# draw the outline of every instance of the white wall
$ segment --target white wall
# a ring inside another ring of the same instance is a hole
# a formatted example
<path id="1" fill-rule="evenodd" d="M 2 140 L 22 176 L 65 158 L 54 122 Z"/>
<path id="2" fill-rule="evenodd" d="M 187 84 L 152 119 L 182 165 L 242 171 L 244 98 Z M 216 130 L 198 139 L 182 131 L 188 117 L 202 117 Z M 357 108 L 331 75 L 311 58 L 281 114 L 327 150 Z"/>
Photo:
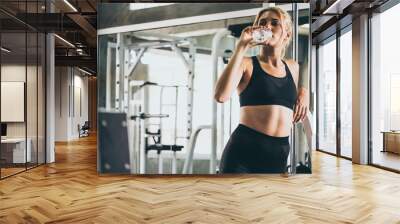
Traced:
<path id="1" fill-rule="evenodd" d="M 83 125 L 85 121 L 88 121 L 88 77 L 83 77 L 79 71 L 78 75 L 76 74 L 77 70 L 75 70 L 74 81 L 73 86 L 74 84 L 74 97 L 73 95 L 74 101 L 74 106 L 72 116 L 73 117 L 72 121 L 72 125 L 71 134 L 73 138 L 77 138 L 79 134 L 78 131 L 78 124 Z"/>
<path id="2" fill-rule="evenodd" d="M 78 128 L 78 124 L 83 125 L 88 119 L 88 78 L 82 75 L 85 75 L 75 68 L 69 67 L 56 67 L 55 110 L 55 141 L 67 141 L 79 138 Z"/>
<path id="3" fill-rule="evenodd" d="M 69 69 L 66 67 L 56 67 L 55 70 L 55 141 L 68 141 L 68 125 L 67 125 L 69 114 L 68 110 L 69 106 L 68 100 L 69 100 L 68 92 L 69 84 L 69 78 L 68 73 Z"/>
<path id="4" fill-rule="evenodd" d="M 31 66 L 25 67 L 25 65 L 20 65 L 16 64 L 12 65 L 2 65 L 1 70 L 1 81 L 8 82 L 6 81 L 12 82 L 16 81 L 21 82 L 26 82 L 25 78 L 27 70 L 29 75 L 34 73 L 36 75 L 36 67 Z M 7 122 L 7 137 L 25 137 L 25 122 Z M 30 92 L 31 89 L 26 89 L 28 90 L 27 95 L 28 99 L 27 100 L 28 104 L 33 101 L 31 98 L 36 98 L 36 89 L 32 89 L 34 92 Z M 36 114 L 27 113 L 28 123 L 36 119 Z M 34 105 L 29 105 L 32 107 L 34 106 L 36 109 L 36 104 Z M 7 110 L 7 108 L 1 108 L 1 110 Z M 32 127 L 34 125 L 28 125 L 28 128 Z M 29 136 L 29 129 L 28 131 L 28 138 Z M 32 84 L 36 85 L 36 82 Z"/>
<path id="5" fill-rule="evenodd" d="M 25 65 L 2 65 L 1 70 L 1 81 L 12 81 L 25 82 L 26 69 Z M 25 123 L 23 122 L 9 122 L 11 123 L 7 123 L 7 136 L 10 137 L 25 137 Z M 7 110 L 7 108 L 1 108 L 1 110 Z M 30 70 L 30 67 L 28 67 L 28 70 Z"/>

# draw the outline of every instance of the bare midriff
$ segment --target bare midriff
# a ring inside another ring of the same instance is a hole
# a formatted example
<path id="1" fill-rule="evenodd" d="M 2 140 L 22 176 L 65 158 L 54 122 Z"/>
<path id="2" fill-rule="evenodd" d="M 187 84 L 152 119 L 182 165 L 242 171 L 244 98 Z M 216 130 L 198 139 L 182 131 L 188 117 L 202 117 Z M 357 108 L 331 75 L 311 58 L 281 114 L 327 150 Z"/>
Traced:
<path id="1" fill-rule="evenodd" d="M 292 121 L 293 111 L 286 107 L 279 105 L 257 105 L 253 106 L 244 106 L 240 108 L 240 123 L 244 125 L 267 135 L 277 137 L 286 137 L 290 135 L 292 125 Z"/>

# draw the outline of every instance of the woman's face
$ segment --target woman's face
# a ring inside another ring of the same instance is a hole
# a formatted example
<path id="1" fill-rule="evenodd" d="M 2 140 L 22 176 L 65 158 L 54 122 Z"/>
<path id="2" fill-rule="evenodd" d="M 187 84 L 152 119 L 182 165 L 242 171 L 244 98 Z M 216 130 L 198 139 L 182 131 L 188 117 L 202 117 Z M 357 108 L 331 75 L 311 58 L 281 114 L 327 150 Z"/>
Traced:
<path id="1" fill-rule="evenodd" d="M 272 11 L 265 11 L 260 17 L 258 21 L 258 25 L 260 26 L 264 26 L 271 30 L 272 32 L 272 37 L 268 42 L 267 40 L 266 45 L 275 46 L 273 47 L 283 46 L 284 42 L 288 40 L 289 36 L 287 29 L 284 23 L 278 14 Z"/>

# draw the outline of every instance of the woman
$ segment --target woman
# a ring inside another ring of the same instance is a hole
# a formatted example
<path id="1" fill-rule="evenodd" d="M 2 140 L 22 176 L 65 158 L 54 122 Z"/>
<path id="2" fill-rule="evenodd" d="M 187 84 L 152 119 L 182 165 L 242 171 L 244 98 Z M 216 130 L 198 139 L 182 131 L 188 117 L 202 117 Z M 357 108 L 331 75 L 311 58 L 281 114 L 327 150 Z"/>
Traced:
<path id="1" fill-rule="evenodd" d="M 277 7 L 262 9 L 258 14 L 252 26 L 245 28 L 242 32 L 234 53 L 218 81 L 215 90 L 215 98 L 219 103 L 227 102 L 236 86 L 240 100 L 240 123 L 231 136 L 223 152 L 220 165 L 220 173 L 286 173 L 287 161 L 290 147 L 288 138 L 293 122 L 304 120 L 308 107 L 307 89 L 301 87 L 297 92 L 297 83 L 299 79 L 299 64 L 293 60 L 283 60 L 284 54 L 292 36 L 292 22 L 288 13 Z M 269 29 L 272 33 L 272 37 L 264 42 L 260 43 L 253 42 L 252 31 L 258 29 Z M 252 57 L 245 57 L 246 50 L 257 45 L 261 45 L 259 55 Z"/>

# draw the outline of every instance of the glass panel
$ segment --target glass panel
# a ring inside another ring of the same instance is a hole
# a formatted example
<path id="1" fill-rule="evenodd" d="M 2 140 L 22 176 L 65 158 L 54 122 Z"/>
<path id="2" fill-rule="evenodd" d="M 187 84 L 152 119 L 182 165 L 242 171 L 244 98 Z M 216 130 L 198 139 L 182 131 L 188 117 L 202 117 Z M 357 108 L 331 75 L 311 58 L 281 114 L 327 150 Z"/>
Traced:
<path id="1" fill-rule="evenodd" d="M 99 48 L 102 52 L 98 56 L 99 64 L 98 81 L 99 85 L 99 89 L 103 89 L 106 91 L 99 91 L 98 100 L 98 107 L 101 107 L 109 109 L 114 109 L 116 105 L 115 104 L 116 92 L 115 88 L 116 84 L 116 35 L 105 35 L 103 36 L 99 36 Z"/>
<path id="2" fill-rule="evenodd" d="M 310 83 L 309 55 L 309 14 L 309 10 L 305 13 L 300 13 L 303 12 L 310 7 L 310 3 L 298 3 L 297 6 L 300 12 L 298 20 L 298 47 L 297 51 L 299 67 L 299 77 L 298 86 L 308 89 L 308 95 L 311 96 Z M 312 125 L 312 121 L 310 116 L 315 116 L 311 113 L 309 113 L 304 121 L 300 122 L 295 125 L 295 141 L 294 141 L 296 152 L 295 154 L 296 158 L 296 173 L 311 173 L 312 159 L 311 161 L 312 139 L 312 133 L 311 129 Z"/>
<path id="3" fill-rule="evenodd" d="M 15 13 L 15 16 L 21 20 L 19 21 L 4 14 L 0 13 L 1 35 L 1 79 L 2 103 L 0 108 L 2 113 L 2 140 L 0 158 L 1 178 L 22 171 L 45 161 L 44 156 L 45 101 L 45 80 L 44 76 L 45 52 L 45 36 L 39 33 L 31 27 L 21 22 L 22 20 L 39 18 L 33 15 L 25 14 L 25 12 L 30 13 L 42 13 L 45 9 L 45 0 L 40 1 L 9 1 L 0 3 L 2 8 Z M 3 100 L 4 96 L 8 100 Z"/>
<path id="4" fill-rule="evenodd" d="M 26 113 L 27 119 L 26 123 L 27 127 L 27 150 L 31 152 L 31 153 L 27 155 L 31 157 L 27 161 L 27 167 L 30 168 L 38 165 L 38 140 L 37 136 L 38 128 L 38 67 L 39 60 L 38 55 L 38 45 L 39 43 L 38 34 L 35 30 L 27 29 L 27 62 L 26 99 Z M 38 13 L 39 9 L 39 5 L 38 2 L 27 2 L 26 12 L 31 14 L 30 17 L 34 13 Z M 34 18 L 29 17 L 28 19 L 33 20 L 39 18 L 35 16 Z M 38 21 L 32 21 L 34 23 Z"/>
<path id="5" fill-rule="evenodd" d="M 340 95 L 340 102 L 341 138 L 341 155 L 351 158 L 352 156 L 352 35 L 351 30 L 340 37 Z"/>
<path id="6" fill-rule="evenodd" d="M 336 153 L 336 41 L 335 39 L 325 44 L 320 46 L 318 50 L 318 111 L 318 135 L 319 149 L 332 153 Z"/>
<path id="7" fill-rule="evenodd" d="M 37 142 L 38 150 L 38 164 L 42 164 L 45 163 L 45 86 L 45 61 L 46 57 L 45 46 L 45 34 L 39 34 L 38 51 L 38 79 L 37 77 L 38 85 L 38 106 L 37 104 L 38 110 L 38 144 Z"/>
<path id="8" fill-rule="evenodd" d="M 37 84 L 38 69 L 37 65 L 38 61 L 37 50 L 38 42 L 38 37 L 36 32 L 29 32 L 27 34 L 28 42 L 27 40 L 28 46 L 27 45 L 28 50 L 27 77 L 27 89 L 26 100 L 27 108 L 26 106 L 27 114 L 27 136 L 28 150 L 30 149 L 31 153 L 27 155 L 29 156 L 27 166 L 32 167 L 37 165 L 37 131 L 38 133 L 37 126 L 38 128 L 37 121 L 37 102 L 37 89 L 38 91 Z"/>
<path id="9" fill-rule="evenodd" d="M 3 177 L 11 175 L 21 171 L 25 170 L 25 162 L 30 160 L 31 151 L 26 151 L 26 134 L 25 111 L 26 72 L 26 33 L 2 33 L 1 38 L 2 47 L 7 50 L 1 50 L 1 65 L 1 120 L 5 130 L 2 135 L 1 146 L 2 168 L 1 172 Z"/>
<path id="10" fill-rule="evenodd" d="M 41 164 L 45 163 L 46 154 L 45 141 L 46 141 L 45 136 L 46 112 L 45 103 L 46 95 L 45 97 L 46 89 L 45 67 L 46 63 L 46 37 L 44 33 L 39 33 L 38 58 L 39 56 L 38 71 L 38 163 Z M 40 0 L 39 3 L 39 13 L 42 13 L 46 12 L 46 0 Z"/>
<path id="11" fill-rule="evenodd" d="M 393 29 L 396 25 L 397 21 L 400 21 L 400 3 L 392 8 L 380 14 L 374 15 L 372 19 L 372 65 L 371 89 L 372 95 L 371 99 L 372 143 L 372 163 L 393 169 L 400 170 L 400 112 L 398 96 L 400 95 L 400 69 L 398 65 L 398 52 L 400 52 L 400 45 L 397 43 L 400 38 L 400 33 Z"/>

